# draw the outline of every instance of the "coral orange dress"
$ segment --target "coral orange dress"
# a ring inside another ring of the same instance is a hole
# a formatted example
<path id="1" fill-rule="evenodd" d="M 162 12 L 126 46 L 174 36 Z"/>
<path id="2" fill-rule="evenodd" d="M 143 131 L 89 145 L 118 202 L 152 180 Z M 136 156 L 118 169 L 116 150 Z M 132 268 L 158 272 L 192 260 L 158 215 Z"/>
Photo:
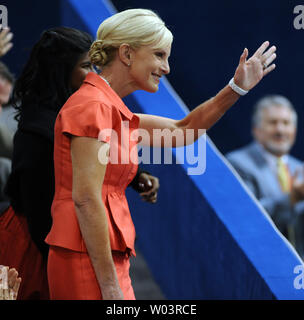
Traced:
<path id="1" fill-rule="evenodd" d="M 110 161 L 107 167 L 101 195 L 107 214 L 110 242 L 119 282 L 125 299 L 135 299 L 129 275 L 129 255 L 135 255 L 134 245 L 135 237 L 135 230 L 125 194 L 125 189 L 134 177 L 137 171 L 137 138 L 136 133 L 139 123 L 139 118 L 128 109 L 120 98 L 101 77 L 94 73 L 89 73 L 80 89 L 71 96 L 61 110 L 56 120 L 55 129 L 54 159 L 55 169 L 55 194 L 52 209 L 53 224 L 51 230 L 46 239 L 50 247 L 48 262 L 48 276 L 51 299 L 101 299 L 102 295 L 80 230 L 72 197 L 72 164 L 70 150 L 71 139 L 69 135 L 95 138 L 110 144 Z"/>

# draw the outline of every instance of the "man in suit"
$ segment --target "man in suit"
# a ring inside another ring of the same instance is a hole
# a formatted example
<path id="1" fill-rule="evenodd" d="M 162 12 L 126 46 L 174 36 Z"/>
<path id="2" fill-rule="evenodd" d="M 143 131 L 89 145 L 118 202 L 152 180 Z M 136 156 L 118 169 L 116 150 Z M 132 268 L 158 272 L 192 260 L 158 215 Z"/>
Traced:
<path id="1" fill-rule="evenodd" d="M 258 101 L 254 109 L 252 120 L 252 132 L 254 139 L 252 143 L 240 149 L 227 154 L 227 158 L 256 197 L 268 213 L 280 231 L 294 246 L 301 257 L 304 257 L 304 185 L 303 178 L 304 168 L 302 162 L 288 154 L 295 141 L 297 126 L 297 114 L 292 104 L 287 98 L 277 95 L 271 96 L 267 96 Z"/>

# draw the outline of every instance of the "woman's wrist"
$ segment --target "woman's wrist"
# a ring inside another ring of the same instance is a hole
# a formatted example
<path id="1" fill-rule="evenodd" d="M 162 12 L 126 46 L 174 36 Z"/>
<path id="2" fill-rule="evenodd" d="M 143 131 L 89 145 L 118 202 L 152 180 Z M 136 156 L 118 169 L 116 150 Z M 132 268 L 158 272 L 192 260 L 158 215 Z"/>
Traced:
<path id="1" fill-rule="evenodd" d="M 232 105 L 234 105 L 236 101 L 240 98 L 240 95 L 233 90 L 229 85 L 227 85 L 220 91 L 219 91 L 217 95 L 213 98 L 215 106 L 219 113 L 223 114 L 222 115 L 226 113 L 226 111 L 230 109 Z"/>
<path id="2" fill-rule="evenodd" d="M 236 84 L 235 84 L 234 80 L 234 76 L 229 82 L 229 86 L 230 86 L 232 90 L 239 94 L 241 96 L 247 95 L 246 94 L 250 91 L 246 90 L 245 90 L 240 87 Z"/>

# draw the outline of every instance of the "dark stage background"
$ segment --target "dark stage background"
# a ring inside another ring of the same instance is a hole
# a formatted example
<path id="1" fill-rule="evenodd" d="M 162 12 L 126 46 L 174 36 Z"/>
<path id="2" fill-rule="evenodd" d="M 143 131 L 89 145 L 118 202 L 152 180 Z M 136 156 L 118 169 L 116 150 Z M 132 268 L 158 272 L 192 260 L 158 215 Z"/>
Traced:
<path id="1" fill-rule="evenodd" d="M 170 60 L 171 72 L 167 77 L 174 88 L 189 108 L 192 109 L 201 102 L 213 96 L 230 80 L 238 63 L 239 57 L 245 47 L 249 49 L 251 55 L 263 41 L 268 40 L 277 47 L 277 69 L 263 80 L 254 90 L 244 97 L 209 131 L 209 135 L 221 152 L 225 153 L 246 144 L 251 141 L 250 122 L 251 113 L 254 103 L 265 94 L 281 94 L 287 96 L 293 103 L 299 114 L 298 136 L 292 154 L 304 160 L 304 150 L 302 146 L 303 134 L 303 89 L 304 65 L 303 61 L 304 45 L 304 29 L 296 30 L 293 23 L 296 16 L 293 12 L 295 5 L 304 4 L 304 1 L 288 0 L 263 0 L 252 1 L 236 0 L 232 1 L 222 0 L 195 1 L 177 0 L 173 1 L 155 0 L 115 0 L 111 2 L 119 11 L 124 9 L 140 7 L 153 9 L 162 17 L 172 31 L 175 37 Z M 14 47 L 3 60 L 18 75 L 28 55 L 29 50 L 44 29 L 61 24 L 62 6 L 66 0 L 41 1 L 35 0 L 22 1 L 18 0 L 5 0 L 0 2 L 8 7 L 8 22 L 15 35 L 14 40 Z M 75 24 L 70 26 L 81 26 L 75 13 Z"/>

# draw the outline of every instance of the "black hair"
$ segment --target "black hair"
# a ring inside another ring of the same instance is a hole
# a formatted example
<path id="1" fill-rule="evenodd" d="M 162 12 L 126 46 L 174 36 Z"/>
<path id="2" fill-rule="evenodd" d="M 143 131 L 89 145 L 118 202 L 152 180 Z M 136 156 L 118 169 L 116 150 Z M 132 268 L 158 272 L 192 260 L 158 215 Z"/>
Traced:
<path id="1" fill-rule="evenodd" d="M 72 71 L 82 55 L 89 51 L 93 38 L 87 33 L 76 29 L 65 27 L 54 27 L 43 32 L 39 40 L 32 49 L 30 56 L 19 77 L 16 81 L 13 93 L 13 105 L 17 111 L 16 120 L 19 120 L 23 109 L 30 105 L 34 105 L 40 108 L 47 108 L 59 112 L 60 109 L 73 92 L 70 83 Z"/>

